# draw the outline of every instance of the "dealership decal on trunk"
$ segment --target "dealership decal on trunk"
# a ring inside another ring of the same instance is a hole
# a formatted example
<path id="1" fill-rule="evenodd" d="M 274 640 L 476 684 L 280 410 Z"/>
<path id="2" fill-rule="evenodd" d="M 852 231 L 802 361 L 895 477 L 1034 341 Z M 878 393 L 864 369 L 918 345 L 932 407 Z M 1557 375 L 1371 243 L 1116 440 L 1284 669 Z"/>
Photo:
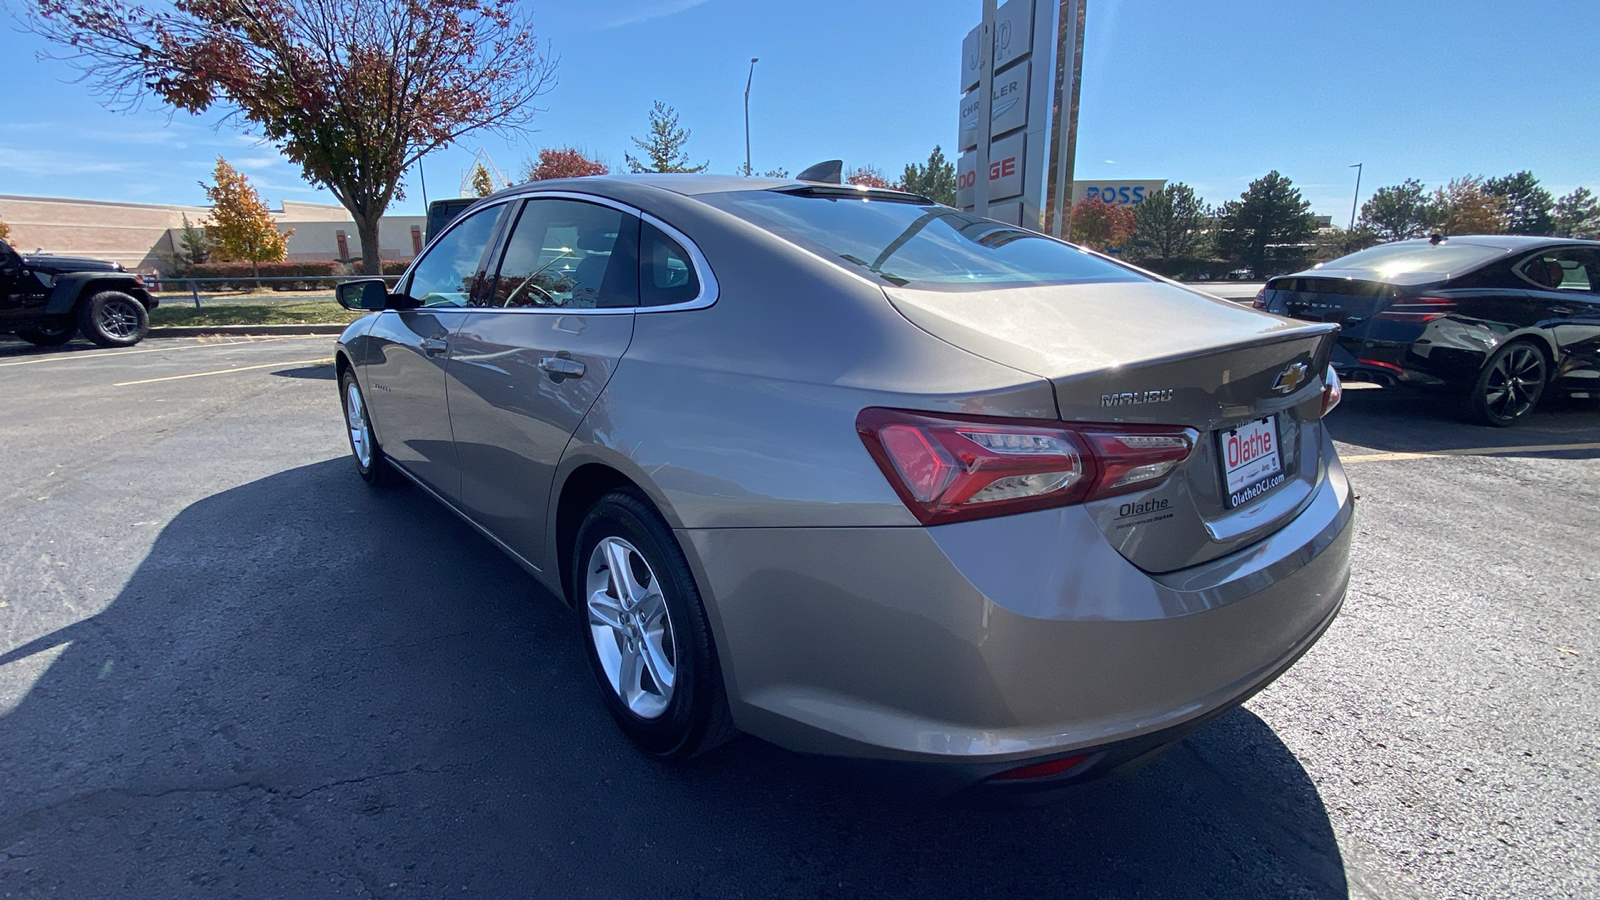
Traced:
<path id="1" fill-rule="evenodd" d="M 1174 389 L 1159 389 L 1143 391 L 1102 394 L 1100 402 L 1103 407 L 1156 403 L 1172 401 Z"/>

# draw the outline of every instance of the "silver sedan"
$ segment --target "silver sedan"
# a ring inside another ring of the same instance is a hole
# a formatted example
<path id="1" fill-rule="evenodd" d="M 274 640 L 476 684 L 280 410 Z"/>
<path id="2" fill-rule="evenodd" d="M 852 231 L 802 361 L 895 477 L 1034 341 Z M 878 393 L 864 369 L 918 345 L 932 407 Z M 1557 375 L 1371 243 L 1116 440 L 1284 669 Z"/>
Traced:
<path id="1" fill-rule="evenodd" d="M 340 302 L 367 311 L 337 342 L 338 377 L 355 467 L 374 485 L 401 475 L 459 514 L 571 606 L 605 704 L 623 731 L 648 753 L 677 758 L 707 751 L 743 730 L 793 749 L 921 773 L 947 790 L 1048 791 L 1135 765 L 1274 680 L 1328 628 L 1347 590 L 1353 497 L 1322 419 L 1340 397 L 1329 363 L 1336 328 L 1285 319 L 1201 295 L 1080 248 L 902 193 L 825 184 L 711 176 L 633 176 L 544 181 L 482 199 L 435 239 L 391 292 L 377 279 L 342 284 Z"/>

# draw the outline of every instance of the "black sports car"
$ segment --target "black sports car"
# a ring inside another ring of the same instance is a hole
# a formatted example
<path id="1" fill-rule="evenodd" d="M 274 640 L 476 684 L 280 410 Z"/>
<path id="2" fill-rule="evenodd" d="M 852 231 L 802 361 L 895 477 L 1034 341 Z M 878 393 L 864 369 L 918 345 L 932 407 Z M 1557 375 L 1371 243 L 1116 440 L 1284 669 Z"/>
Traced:
<path id="1" fill-rule="evenodd" d="M 1301 272 L 1270 279 L 1254 306 L 1297 319 L 1338 323 L 1342 328 L 1332 362 L 1342 380 L 1438 388 L 1463 397 L 1472 416 L 1486 425 L 1509 426 L 1526 417 L 1548 390 L 1579 398 L 1600 399 L 1600 242 L 1542 237 L 1495 235 L 1407 240 L 1372 247 Z"/>

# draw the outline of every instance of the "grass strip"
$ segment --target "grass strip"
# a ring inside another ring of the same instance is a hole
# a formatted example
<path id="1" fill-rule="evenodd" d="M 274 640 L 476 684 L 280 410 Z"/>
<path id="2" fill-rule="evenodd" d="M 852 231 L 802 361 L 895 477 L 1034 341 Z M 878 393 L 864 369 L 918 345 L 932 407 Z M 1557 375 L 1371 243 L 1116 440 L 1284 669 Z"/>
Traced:
<path id="1" fill-rule="evenodd" d="M 198 311 L 191 305 L 163 304 L 149 314 L 152 326 L 273 325 L 280 324 L 314 324 L 347 323 L 358 317 L 360 313 L 345 309 L 332 300 L 291 301 L 240 303 L 204 303 Z"/>

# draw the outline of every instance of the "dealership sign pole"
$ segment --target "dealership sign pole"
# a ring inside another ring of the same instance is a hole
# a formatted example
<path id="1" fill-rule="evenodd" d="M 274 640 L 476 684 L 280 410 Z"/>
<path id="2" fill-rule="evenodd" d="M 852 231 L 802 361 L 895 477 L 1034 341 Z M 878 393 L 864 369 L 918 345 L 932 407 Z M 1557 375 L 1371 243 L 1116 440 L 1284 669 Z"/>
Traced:
<path id="1" fill-rule="evenodd" d="M 984 0 L 983 20 L 963 41 L 957 177 L 957 206 L 975 213 L 1060 236 L 1070 212 L 1079 75 L 1081 71 L 1082 27 L 1085 0 L 1009 0 L 996 8 L 993 0 Z"/>

